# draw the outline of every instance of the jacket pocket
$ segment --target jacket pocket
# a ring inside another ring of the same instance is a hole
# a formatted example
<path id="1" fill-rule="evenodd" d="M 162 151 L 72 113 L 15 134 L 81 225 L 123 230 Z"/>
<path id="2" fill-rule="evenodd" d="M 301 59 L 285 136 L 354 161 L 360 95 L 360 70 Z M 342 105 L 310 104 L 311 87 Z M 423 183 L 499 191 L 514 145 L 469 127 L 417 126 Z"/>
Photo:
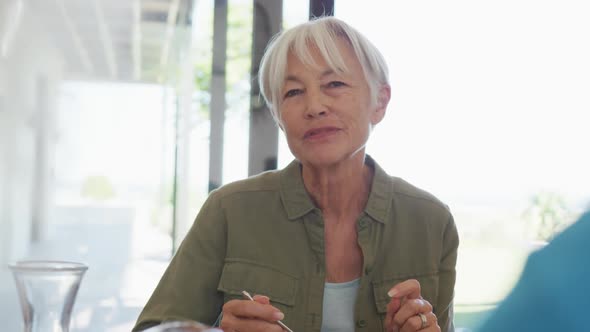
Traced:
<path id="1" fill-rule="evenodd" d="M 390 300 L 389 296 L 387 294 L 392 287 L 401 282 L 410 279 L 416 279 L 420 284 L 422 297 L 430 303 L 434 307 L 437 302 L 439 282 L 438 273 L 431 273 L 433 274 L 411 275 L 397 276 L 380 280 L 373 281 L 372 284 L 377 311 L 381 314 L 385 314 L 387 310 L 387 305 Z M 436 308 L 433 308 L 433 312 L 436 312 Z"/>
<path id="2" fill-rule="evenodd" d="M 281 310 L 292 308 L 295 304 L 299 280 L 295 277 L 280 271 L 272 267 L 248 260 L 238 259 L 227 259 L 224 265 L 217 290 L 224 293 L 224 302 L 234 299 L 245 299 L 241 292 L 244 290 L 248 292 L 253 296 L 257 294 L 268 296 L 272 304 Z"/>

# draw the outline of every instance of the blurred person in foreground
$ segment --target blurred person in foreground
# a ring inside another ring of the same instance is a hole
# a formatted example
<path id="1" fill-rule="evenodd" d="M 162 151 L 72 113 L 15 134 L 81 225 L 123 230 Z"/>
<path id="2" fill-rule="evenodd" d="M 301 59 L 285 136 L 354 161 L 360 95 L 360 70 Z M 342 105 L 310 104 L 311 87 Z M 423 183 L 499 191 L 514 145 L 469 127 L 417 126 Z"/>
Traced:
<path id="1" fill-rule="evenodd" d="M 226 185 L 211 193 L 138 320 L 135 331 L 169 320 L 186 319 L 212 324 L 217 320 L 224 331 L 281 331 L 280 320 L 295 331 L 453 331 L 453 295 L 458 243 L 458 235 L 453 218 L 447 207 L 432 195 L 398 178 L 389 176 L 365 151 L 365 146 L 374 127 L 384 118 L 391 94 L 387 66 L 381 53 L 359 32 L 341 20 L 325 17 L 299 25 L 280 34 L 269 44 L 261 63 L 259 80 L 263 95 L 296 160 L 282 170 L 266 172 L 248 179 Z M 251 301 L 242 298 L 242 290 L 258 295 Z"/>
<path id="2" fill-rule="evenodd" d="M 590 307 L 590 212 L 586 212 L 580 219 L 557 236 L 546 246 L 530 255 L 520 278 L 515 287 L 508 296 L 491 315 L 477 332 L 516 331 L 590 331 L 588 323 L 587 314 Z"/>

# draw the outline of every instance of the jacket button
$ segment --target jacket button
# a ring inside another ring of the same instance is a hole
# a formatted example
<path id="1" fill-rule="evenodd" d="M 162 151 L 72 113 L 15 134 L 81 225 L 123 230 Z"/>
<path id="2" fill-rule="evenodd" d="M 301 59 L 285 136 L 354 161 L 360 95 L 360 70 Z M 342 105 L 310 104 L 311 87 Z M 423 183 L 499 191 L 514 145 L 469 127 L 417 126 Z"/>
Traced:
<path id="1" fill-rule="evenodd" d="M 356 322 L 356 326 L 359 328 L 363 328 L 367 326 L 367 322 L 363 319 L 361 319 Z"/>

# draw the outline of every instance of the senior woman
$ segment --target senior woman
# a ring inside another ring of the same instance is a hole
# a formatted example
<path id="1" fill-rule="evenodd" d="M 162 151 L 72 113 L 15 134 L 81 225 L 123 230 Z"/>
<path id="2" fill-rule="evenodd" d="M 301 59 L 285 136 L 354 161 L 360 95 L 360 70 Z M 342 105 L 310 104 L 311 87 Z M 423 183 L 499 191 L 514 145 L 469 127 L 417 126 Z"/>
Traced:
<path id="1" fill-rule="evenodd" d="M 453 296 L 458 237 L 453 218 L 446 206 L 430 194 L 386 173 L 375 161 L 365 154 L 365 147 L 372 130 L 384 117 L 390 97 L 387 66 L 380 52 L 359 32 L 344 22 L 335 18 L 319 18 L 282 32 L 268 47 L 261 64 L 259 80 L 265 100 L 287 139 L 289 147 L 296 159 L 283 170 L 266 172 L 248 179 L 226 185 L 211 193 L 138 320 L 135 331 L 169 320 L 193 320 L 209 324 L 218 320 L 223 331 L 282 331 L 279 320 L 295 331 L 453 331 Z M 254 301 L 243 298 L 243 289 L 255 295 Z"/>

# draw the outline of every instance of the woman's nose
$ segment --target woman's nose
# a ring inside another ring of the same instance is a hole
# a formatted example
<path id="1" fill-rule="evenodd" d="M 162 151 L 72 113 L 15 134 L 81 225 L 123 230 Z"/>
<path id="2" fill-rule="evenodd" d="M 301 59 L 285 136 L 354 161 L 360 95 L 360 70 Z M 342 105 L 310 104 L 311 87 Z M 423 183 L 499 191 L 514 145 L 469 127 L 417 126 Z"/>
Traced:
<path id="1" fill-rule="evenodd" d="M 312 118 L 324 116 L 328 114 L 328 110 L 327 101 L 325 97 L 322 93 L 312 93 L 307 94 L 305 117 L 308 118 Z"/>

